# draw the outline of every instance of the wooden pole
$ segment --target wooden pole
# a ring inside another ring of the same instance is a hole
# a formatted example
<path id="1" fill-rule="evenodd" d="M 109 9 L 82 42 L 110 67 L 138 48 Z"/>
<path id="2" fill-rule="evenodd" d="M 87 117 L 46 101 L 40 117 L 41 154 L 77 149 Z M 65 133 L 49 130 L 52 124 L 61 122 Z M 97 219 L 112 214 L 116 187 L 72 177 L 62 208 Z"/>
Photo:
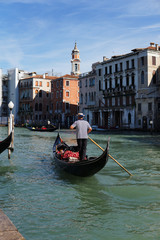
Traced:
<path id="1" fill-rule="evenodd" d="M 123 169 L 131 176 L 134 176 L 124 167 L 116 160 L 109 154 L 107 155 L 113 160 Z M 96 145 L 103 151 L 105 150 L 100 146 L 92 139 L 89 137 L 88 138 Z"/>

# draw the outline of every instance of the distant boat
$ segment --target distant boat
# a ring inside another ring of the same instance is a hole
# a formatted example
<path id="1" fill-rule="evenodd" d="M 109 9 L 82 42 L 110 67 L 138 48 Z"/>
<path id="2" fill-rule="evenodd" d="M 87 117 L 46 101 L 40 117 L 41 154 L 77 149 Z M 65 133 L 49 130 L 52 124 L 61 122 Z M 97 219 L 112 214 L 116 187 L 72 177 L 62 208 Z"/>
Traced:
<path id="1" fill-rule="evenodd" d="M 109 141 L 109 139 L 106 148 L 102 154 L 100 156 L 96 157 L 90 157 L 85 159 L 87 160 L 80 161 L 78 157 L 74 157 L 74 155 L 77 155 L 77 146 L 68 146 L 60 137 L 59 132 L 53 146 L 54 159 L 57 166 L 64 171 L 76 176 L 85 177 L 93 175 L 100 171 L 106 164 L 108 161 Z M 71 155 L 67 157 L 69 158 L 65 158 L 66 154 L 64 154 L 68 151 L 70 154 Z M 64 151 L 63 155 L 61 155 L 61 149 Z M 73 157 L 69 157 L 72 156 L 73 154 Z"/>
<path id="2" fill-rule="evenodd" d="M 50 125 L 48 126 L 37 127 L 33 126 L 26 126 L 26 128 L 32 131 L 45 132 L 52 132 L 56 130 L 58 128 L 52 125 Z"/>
<path id="3" fill-rule="evenodd" d="M 8 148 L 11 142 L 12 138 L 12 131 L 9 136 L 5 139 L 2 141 L 0 141 L 0 154 Z"/>

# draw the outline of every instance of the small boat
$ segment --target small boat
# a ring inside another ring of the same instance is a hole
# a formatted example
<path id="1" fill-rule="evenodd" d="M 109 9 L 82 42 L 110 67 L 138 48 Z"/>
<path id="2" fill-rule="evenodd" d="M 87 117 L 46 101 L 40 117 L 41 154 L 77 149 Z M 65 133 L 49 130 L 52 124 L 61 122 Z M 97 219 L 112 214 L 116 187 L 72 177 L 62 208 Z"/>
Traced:
<path id="1" fill-rule="evenodd" d="M 0 141 L 0 154 L 9 147 L 10 144 L 12 139 L 12 131 L 9 136 L 5 139 L 2 141 Z"/>
<path id="2" fill-rule="evenodd" d="M 60 169 L 64 170 L 64 171 L 76 176 L 85 177 L 90 176 L 95 174 L 103 168 L 108 161 L 109 141 L 110 140 L 108 140 L 106 148 L 103 152 L 99 157 L 87 157 L 86 160 L 81 161 L 80 162 L 78 158 L 74 157 L 74 155 L 77 151 L 78 150 L 78 146 L 69 146 L 63 141 L 58 132 L 55 142 L 53 146 L 53 150 L 54 158 L 56 164 Z M 67 158 L 68 159 L 62 157 L 62 156 L 60 153 L 61 150 L 63 150 L 65 154 L 67 150 L 68 151 L 75 153 L 73 155 L 73 157 Z"/>
<path id="3" fill-rule="evenodd" d="M 52 132 L 56 130 L 57 128 L 54 126 L 46 126 L 38 127 L 30 126 L 26 126 L 26 128 L 32 131 L 45 132 Z"/>

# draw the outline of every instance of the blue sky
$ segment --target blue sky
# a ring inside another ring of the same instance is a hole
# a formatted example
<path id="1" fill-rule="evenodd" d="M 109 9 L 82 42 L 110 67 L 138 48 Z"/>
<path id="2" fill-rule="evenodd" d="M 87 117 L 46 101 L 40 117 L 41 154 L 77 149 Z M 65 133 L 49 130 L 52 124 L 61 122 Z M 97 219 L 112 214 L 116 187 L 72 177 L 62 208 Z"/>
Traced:
<path id="1" fill-rule="evenodd" d="M 17 67 L 27 71 L 35 71 L 40 74 L 53 71 L 54 74 L 62 75 L 71 73 L 71 52 L 74 47 L 75 41 L 80 52 L 81 66 L 81 72 L 83 73 L 91 70 L 92 63 L 103 60 L 103 55 L 110 58 L 112 55 L 123 54 L 129 52 L 134 48 L 147 47 L 151 41 L 160 44 L 160 0 L 136 0 L 132 1 L 126 0 L 77 0 L 79 1 L 71 0 L 0 0 L 0 67 L 4 72 L 8 69 Z"/>

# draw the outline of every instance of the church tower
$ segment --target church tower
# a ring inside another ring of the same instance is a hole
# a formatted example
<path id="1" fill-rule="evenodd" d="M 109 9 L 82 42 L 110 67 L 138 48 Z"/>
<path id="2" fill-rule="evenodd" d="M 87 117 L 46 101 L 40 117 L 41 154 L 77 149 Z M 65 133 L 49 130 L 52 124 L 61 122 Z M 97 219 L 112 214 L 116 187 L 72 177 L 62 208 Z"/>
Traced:
<path id="1" fill-rule="evenodd" d="M 72 51 L 71 69 L 71 75 L 79 75 L 80 73 L 80 65 L 79 50 L 77 48 L 77 44 L 75 41 L 75 45 L 73 50 Z"/>

